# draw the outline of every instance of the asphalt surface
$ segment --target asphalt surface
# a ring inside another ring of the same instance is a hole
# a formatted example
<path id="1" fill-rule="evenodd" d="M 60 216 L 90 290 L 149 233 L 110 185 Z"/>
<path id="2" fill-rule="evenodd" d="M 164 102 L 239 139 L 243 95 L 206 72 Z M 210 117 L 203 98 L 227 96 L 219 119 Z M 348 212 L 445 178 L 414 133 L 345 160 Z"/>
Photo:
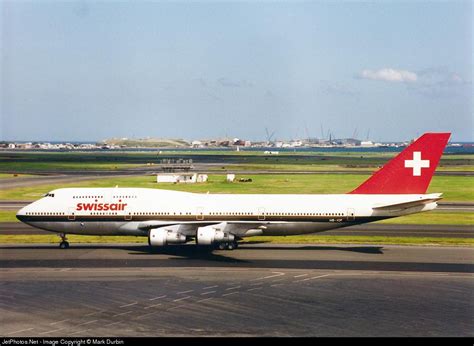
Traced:
<path id="1" fill-rule="evenodd" d="M 190 246 L 174 247 L 152 252 L 146 246 L 125 244 L 111 246 L 77 245 L 65 251 L 51 245 L 1 246 L 0 254 L 0 336 L 284 336 L 474 336 L 474 248 L 446 247 L 345 246 L 246 245 L 234 251 L 211 251 Z"/>
<path id="2" fill-rule="evenodd" d="M 318 234 L 321 236 L 333 236 L 337 235 L 350 236 L 376 236 L 421 237 L 452 238 L 474 238 L 474 227 L 467 225 L 409 225 L 387 224 L 366 224 L 364 225 L 358 225 L 335 230 L 328 231 Z M 46 235 L 52 233 L 18 222 L 0 222 L 0 235 Z"/>
<path id="3" fill-rule="evenodd" d="M 42 185 L 64 183 L 70 183 L 89 180 L 109 178 L 118 176 L 123 177 L 132 176 L 135 174 L 131 173 L 121 172 L 116 174 L 109 172 L 89 172 L 76 172 L 73 174 L 65 173 L 60 175 L 54 174 L 46 174 L 32 177 L 0 178 L 0 190 L 15 189 L 15 188 L 28 187 L 38 185 Z"/>

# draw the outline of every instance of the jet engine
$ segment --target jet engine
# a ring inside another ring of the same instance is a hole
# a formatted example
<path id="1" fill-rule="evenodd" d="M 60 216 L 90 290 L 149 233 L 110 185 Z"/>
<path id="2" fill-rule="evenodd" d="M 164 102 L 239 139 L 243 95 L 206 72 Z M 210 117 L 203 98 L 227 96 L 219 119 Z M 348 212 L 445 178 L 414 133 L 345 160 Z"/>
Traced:
<path id="1" fill-rule="evenodd" d="M 225 231 L 226 223 L 221 223 L 221 224 L 202 227 L 199 227 L 197 231 L 197 243 L 200 245 L 210 245 L 218 243 L 229 243 L 234 242 L 235 236 Z"/>
<path id="2" fill-rule="evenodd" d="M 178 232 L 179 225 L 174 226 L 162 227 L 150 230 L 148 240 L 150 246 L 165 246 L 169 244 L 178 244 L 186 242 L 186 236 Z"/>

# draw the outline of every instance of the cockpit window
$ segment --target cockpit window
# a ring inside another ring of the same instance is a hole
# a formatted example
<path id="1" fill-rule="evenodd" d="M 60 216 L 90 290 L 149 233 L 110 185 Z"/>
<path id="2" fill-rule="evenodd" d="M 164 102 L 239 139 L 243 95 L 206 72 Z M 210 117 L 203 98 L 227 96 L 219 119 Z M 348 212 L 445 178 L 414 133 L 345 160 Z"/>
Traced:
<path id="1" fill-rule="evenodd" d="M 54 197 L 54 193 L 46 193 L 48 194 L 44 194 L 43 197 Z"/>

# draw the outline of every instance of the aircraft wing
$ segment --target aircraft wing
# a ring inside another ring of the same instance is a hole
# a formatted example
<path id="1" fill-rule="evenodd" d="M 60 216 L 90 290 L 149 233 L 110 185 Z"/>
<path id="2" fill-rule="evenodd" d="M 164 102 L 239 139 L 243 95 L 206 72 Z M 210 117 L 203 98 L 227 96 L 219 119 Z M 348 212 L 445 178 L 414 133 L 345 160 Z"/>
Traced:
<path id="1" fill-rule="evenodd" d="M 201 227 L 215 225 L 219 225 L 221 229 L 225 229 L 226 232 L 239 236 L 248 235 L 258 235 L 262 230 L 266 228 L 265 225 L 271 222 L 262 221 L 256 222 L 250 221 L 224 222 L 196 221 L 175 222 L 167 221 L 152 220 L 141 222 L 137 227 L 142 230 L 148 230 L 170 226 L 180 226 L 180 232 L 187 235 L 195 235 L 198 227 Z"/>

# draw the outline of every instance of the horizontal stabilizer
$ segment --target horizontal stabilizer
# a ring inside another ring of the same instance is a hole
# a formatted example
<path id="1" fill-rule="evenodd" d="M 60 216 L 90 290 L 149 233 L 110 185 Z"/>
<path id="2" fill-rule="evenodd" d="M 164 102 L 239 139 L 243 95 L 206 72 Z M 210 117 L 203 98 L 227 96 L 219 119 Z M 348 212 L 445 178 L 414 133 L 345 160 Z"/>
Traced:
<path id="1" fill-rule="evenodd" d="M 420 206 L 438 201 L 438 200 L 442 199 L 441 194 L 436 194 L 432 195 L 429 195 L 424 197 L 417 200 L 406 201 L 402 202 L 381 205 L 373 207 L 374 210 L 405 209 L 413 207 Z"/>

